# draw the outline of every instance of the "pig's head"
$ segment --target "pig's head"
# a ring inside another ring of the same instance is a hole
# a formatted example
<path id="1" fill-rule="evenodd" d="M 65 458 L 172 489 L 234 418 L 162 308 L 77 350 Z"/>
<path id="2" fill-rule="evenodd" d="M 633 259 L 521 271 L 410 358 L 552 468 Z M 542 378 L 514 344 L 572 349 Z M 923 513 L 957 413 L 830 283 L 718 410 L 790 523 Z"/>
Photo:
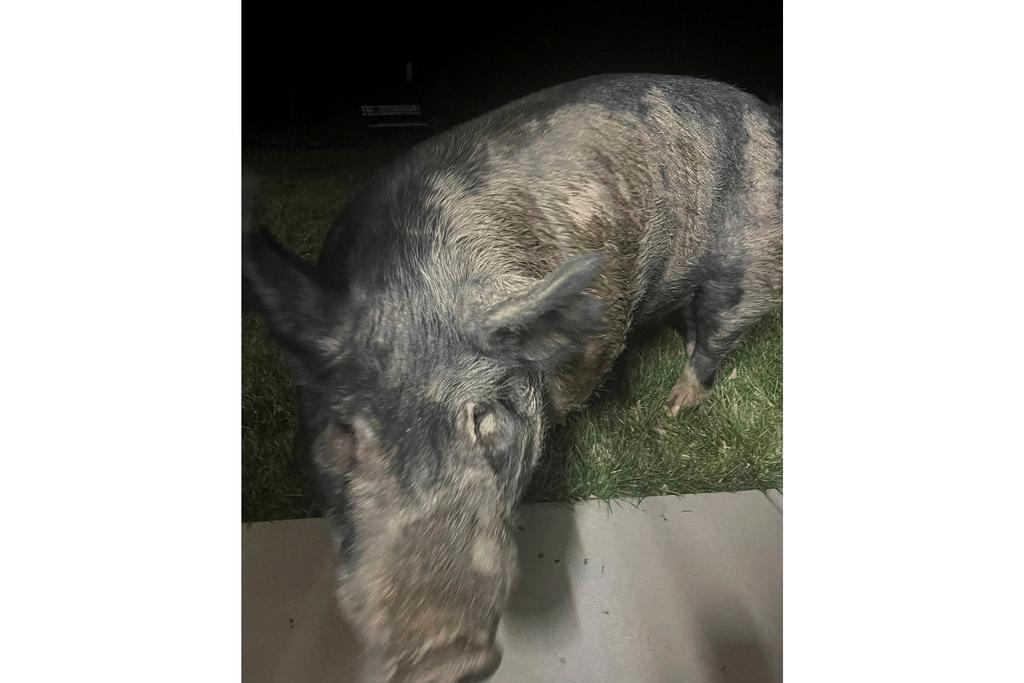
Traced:
<path id="1" fill-rule="evenodd" d="M 369 648 L 375 679 L 391 681 L 483 681 L 501 662 L 494 632 L 515 578 L 514 510 L 540 454 L 544 424 L 546 379 L 601 325 L 598 301 L 583 292 L 598 270 L 601 258 L 594 253 L 573 258 L 546 277 L 492 286 L 471 276 L 449 288 L 397 272 L 368 286 L 356 276 L 335 278 L 333 283 L 281 248 L 263 231 L 245 235 L 244 288 L 247 301 L 263 315 L 268 329 L 285 351 L 300 395 L 300 414 L 306 449 L 338 548 L 337 597 L 343 612 Z"/>

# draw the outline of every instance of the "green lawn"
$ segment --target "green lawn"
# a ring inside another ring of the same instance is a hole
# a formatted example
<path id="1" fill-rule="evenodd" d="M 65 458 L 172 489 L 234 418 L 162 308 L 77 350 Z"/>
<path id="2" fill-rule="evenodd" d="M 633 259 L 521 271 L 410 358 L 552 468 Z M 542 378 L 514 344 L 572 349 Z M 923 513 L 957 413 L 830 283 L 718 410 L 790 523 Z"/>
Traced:
<path id="1" fill-rule="evenodd" d="M 527 495 L 527 500 L 570 500 L 782 487 L 782 314 L 774 314 L 749 331 L 741 345 L 722 365 L 714 394 L 704 404 L 670 421 L 662 417 L 662 402 L 678 375 L 684 356 L 682 340 L 670 329 L 640 331 L 593 404 L 550 435 L 546 454 Z M 291 450 L 294 421 L 292 389 L 278 350 L 265 339 L 262 324 L 257 317 L 243 314 L 242 421 L 242 520 L 257 521 L 318 515 Z M 259 172 L 264 182 L 266 222 L 284 244 L 309 260 L 315 258 L 332 218 L 373 169 L 401 152 L 401 147 L 380 145 L 341 151 L 265 152 L 246 154 L 245 165 Z"/>

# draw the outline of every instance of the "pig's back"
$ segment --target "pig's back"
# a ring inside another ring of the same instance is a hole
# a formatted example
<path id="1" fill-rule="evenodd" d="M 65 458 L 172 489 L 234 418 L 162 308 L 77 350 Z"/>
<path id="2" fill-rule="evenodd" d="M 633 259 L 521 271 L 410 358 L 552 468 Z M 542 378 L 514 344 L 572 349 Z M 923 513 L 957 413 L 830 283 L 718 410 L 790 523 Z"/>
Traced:
<path id="1" fill-rule="evenodd" d="M 729 85 L 699 79 L 654 75 L 609 75 L 583 79 L 532 94 L 424 142 L 379 173 L 342 216 L 325 249 L 324 260 L 348 258 L 347 272 L 362 271 L 358 279 L 394 280 L 396 270 L 424 275 L 440 291 L 457 286 L 462 277 L 540 277 L 574 254 L 596 249 L 610 256 L 592 290 L 607 302 L 608 335 L 592 343 L 579 376 L 600 375 L 621 351 L 628 329 L 636 318 L 656 317 L 679 303 L 717 263 L 746 248 L 744 242 L 776 238 L 749 234 L 759 225 L 777 223 L 781 239 L 781 126 L 765 103 Z M 584 378 L 576 394 L 589 394 Z"/>
<path id="2" fill-rule="evenodd" d="M 415 150 L 417 180 L 444 214 L 435 237 L 450 248 L 471 250 L 474 263 L 540 277 L 577 253 L 598 248 L 611 256 L 594 291 L 610 302 L 610 319 L 626 328 L 634 317 L 656 317 L 697 284 L 711 258 L 735 246 L 738 223 L 753 226 L 777 222 L 781 231 L 781 124 L 762 101 L 728 85 L 694 78 L 652 75 L 613 75 L 587 78 L 536 93 L 458 127 Z"/>

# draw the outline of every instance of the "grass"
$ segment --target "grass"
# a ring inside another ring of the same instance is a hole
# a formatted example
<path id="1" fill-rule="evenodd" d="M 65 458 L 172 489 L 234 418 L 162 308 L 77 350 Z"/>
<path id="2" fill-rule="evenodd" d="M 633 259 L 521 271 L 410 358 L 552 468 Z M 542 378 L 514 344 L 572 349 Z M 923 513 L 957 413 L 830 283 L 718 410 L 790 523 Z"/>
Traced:
<path id="1" fill-rule="evenodd" d="M 673 420 L 662 418 L 662 402 L 679 374 L 684 355 L 682 339 L 673 331 L 664 328 L 639 331 L 592 405 L 550 433 L 545 456 L 525 498 L 529 501 L 561 501 L 782 487 L 782 317 L 777 312 L 756 325 L 722 365 L 713 395 L 705 403 Z M 244 521 L 298 518 L 319 515 L 293 454 L 294 394 L 279 350 L 265 339 L 262 322 L 255 316 L 243 315 L 242 418 L 242 515 Z M 285 245 L 307 259 L 314 260 L 333 217 L 373 169 L 402 152 L 401 146 L 377 145 L 341 151 L 265 152 L 247 154 L 244 162 L 264 179 L 266 222 Z"/>

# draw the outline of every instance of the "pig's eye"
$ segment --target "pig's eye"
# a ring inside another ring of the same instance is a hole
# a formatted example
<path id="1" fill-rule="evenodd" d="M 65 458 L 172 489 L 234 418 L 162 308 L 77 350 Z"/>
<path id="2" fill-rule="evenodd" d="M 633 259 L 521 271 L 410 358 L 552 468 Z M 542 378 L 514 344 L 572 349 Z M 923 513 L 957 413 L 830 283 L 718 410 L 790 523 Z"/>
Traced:
<path id="1" fill-rule="evenodd" d="M 475 404 L 472 409 L 473 424 L 474 432 L 478 439 L 481 435 L 483 421 L 487 418 L 491 411 L 491 406 L 484 404 Z"/>
<path id="2" fill-rule="evenodd" d="M 315 442 L 313 452 L 315 460 L 320 467 L 335 474 L 340 474 L 348 470 L 355 453 L 355 435 L 351 426 L 338 420 L 331 420 Z"/>
<path id="3" fill-rule="evenodd" d="M 485 404 L 475 404 L 472 409 L 473 425 L 475 439 L 481 441 L 492 441 L 500 434 L 502 425 L 508 420 L 507 410 L 498 403 L 489 403 Z"/>

